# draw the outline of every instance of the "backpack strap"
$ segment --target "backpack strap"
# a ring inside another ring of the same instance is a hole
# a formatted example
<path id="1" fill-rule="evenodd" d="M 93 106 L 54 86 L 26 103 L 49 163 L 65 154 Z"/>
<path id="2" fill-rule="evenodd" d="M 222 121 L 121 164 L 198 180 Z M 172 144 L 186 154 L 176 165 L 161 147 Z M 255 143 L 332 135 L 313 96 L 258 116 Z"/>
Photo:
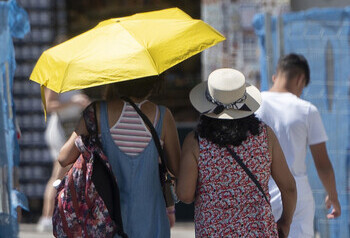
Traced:
<path id="1" fill-rule="evenodd" d="M 91 179 L 94 184 L 97 191 L 104 202 L 109 212 L 111 217 L 117 225 L 117 233 L 120 237 L 124 238 L 128 238 L 127 234 L 124 232 L 120 205 L 119 188 L 115 177 L 112 170 L 107 165 L 99 155 L 95 158 L 101 158 L 94 161 L 93 170 L 95 171 L 92 175 Z M 96 101 L 90 104 L 83 112 L 83 116 L 87 130 L 89 134 L 99 148 L 103 148 L 101 142 L 98 136 L 98 125 L 96 113 Z M 87 202 L 92 203 L 88 199 L 87 189 L 85 190 L 85 195 Z M 102 100 L 101 105 L 102 107 L 107 105 Z M 112 197 L 112 201 L 107 200 L 105 199 Z M 105 189 L 106 187 L 111 188 L 110 191 Z"/>
<path id="2" fill-rule="evenodd" d="M 85 122 L 86 128 L 89 134 L 90 135 L 96 138 L 98 138 L 98 126 L 96 114 L 96 101 L 94 101 L 88 106 L 86 108 L 83 112 L 83 117 Z"/>
<path id="3" fill-rule="evenodd" d="M 231 155 L 242 168 L 251 179 L 256 185 L 261 193 L 262 193 L 267 203 L 270 204 L 270 203 L 266 195 L 261 186 L 261 185 L 254 175 L 244 163 L 240 157 L 232 150 L 227 146 L 226 147 L 227 149 Z"/>

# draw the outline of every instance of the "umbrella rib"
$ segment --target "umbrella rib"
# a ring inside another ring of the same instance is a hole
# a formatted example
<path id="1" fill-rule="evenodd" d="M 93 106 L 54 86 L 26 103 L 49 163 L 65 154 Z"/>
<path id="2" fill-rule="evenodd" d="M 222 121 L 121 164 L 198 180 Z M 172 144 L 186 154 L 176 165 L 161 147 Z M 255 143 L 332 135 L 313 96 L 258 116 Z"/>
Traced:
<path id="1" fill-rule="evenodd" d="M 61 94 L 63 84 L 66 78 L 68 71 L 68 69 L 70 65 L 70 61 L 67 63 L 66 64 L 65 71 L 62 78 L 60 88 L 60 92 Z"/>
<path id="2" fill-rule="evenodd" d="M 126 29 L 121 23 L 122 22 L 117 22 L 132 38 L 142 46 L 144 47 L 150 60 L 151 61 L 153 66 L 156 70 L 156 71 L 159 76 L 159 71 L 157 65 L 153 59 L 151 55 L 148 50 L 148 48 L 139 42 L 136 37 L 133 36 L 131 32 Z"/>

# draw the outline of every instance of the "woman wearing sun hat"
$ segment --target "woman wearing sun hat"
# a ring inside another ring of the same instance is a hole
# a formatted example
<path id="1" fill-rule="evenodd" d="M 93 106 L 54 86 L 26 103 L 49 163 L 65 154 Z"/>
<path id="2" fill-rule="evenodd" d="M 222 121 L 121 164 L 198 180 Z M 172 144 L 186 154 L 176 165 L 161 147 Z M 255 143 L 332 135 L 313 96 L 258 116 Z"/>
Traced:
<path id="1" fill-rule="evenodd" d="M 244 75 L 240 72 L 233 69 L 226 68 L 216 70 L 210 74 L 207 82 L 202 82 L 190 91 L 190 100 L 192 104 L 201 114 L 196 130 L 188 134 L 183 144 L 180 167 L 180 172 L 177 183 L 177 194 L 180 200 L 186 203 L 195 202 L 195 221 L 196 237 L 287 237 L 296 202 L 296 191 L 295 182 L 289 170 L 279 144 L 272 130 L 262 122 L 254 116 L 254 112 L 260 107 L 261 99 L 259 90 L 255 87 L 246 83 Z M 276 226 L 269 202 L 268 183 L 270 175 L 274 178 L 282 194 L 283 206 L 283 214 Z"/>

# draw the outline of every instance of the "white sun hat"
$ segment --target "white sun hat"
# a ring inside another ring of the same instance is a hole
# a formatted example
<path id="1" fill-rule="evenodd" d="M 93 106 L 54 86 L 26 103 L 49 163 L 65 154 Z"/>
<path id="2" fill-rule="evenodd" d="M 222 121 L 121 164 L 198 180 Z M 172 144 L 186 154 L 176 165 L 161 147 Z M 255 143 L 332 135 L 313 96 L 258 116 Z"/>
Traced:
<path id="1" fill-rule="evenodd" d="M 222 68 L 214 71 L 209 75 L 208 80 L 199 84 L 192 89 L 189 96 L 191 102 L 195 109 L 203 115 L 214 118 L 223 119 L 237 119 L 246 117 L 254 113 L 260 106 L 262 100 L 260 92 L 256 87 L 245 82 L 245 78 L 243 74 L 237 70 L 230 68 Z"/>

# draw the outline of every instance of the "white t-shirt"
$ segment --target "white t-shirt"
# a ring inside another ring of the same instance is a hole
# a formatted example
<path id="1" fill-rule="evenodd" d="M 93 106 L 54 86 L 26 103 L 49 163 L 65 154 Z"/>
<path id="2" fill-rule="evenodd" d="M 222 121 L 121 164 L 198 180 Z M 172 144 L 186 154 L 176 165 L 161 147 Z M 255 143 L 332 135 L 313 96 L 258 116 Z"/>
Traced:
<path id="1" fill-rule="evenodd" d="M 324 142 L 328 139 L 320 116 L 316 107 L 309 102 L 301 99 L 292 93 L 266 92 L 262 92 L 262 105 L 256 113 L 258 117 L 273 129 L 284 153 L 288 166 L 296 181 L 297 193 L 297 203 L 291 226 L 291 233 L 296 237 L 313 237 L 313 221 L 315 210 L 315 204 L 313 198 L 312 191 L 307 178 L 306 155 L 308 146 Z M 283 211 L 280 191 L 272 178 L 269 182 L 269 192 L 271 196 L 270 200 L 272 211 L 276 221 L 280 218 Z"/>
<path id="2" fill-rule="evenodd" d="M 270 126 L 275 133 L 278 139 L 284 154 L 290 170 L 294 177 L 298 177 L 307 176 L 307 172 L 305 160 L 308 146 L 324 142 L 328 139 L 319 113 L 316 107 L 309 102 L 301 99 L 289 92 L 282 93 L 276 92 L 262 92 L 262 105 L 256 113 L 257 117 Z"/>

